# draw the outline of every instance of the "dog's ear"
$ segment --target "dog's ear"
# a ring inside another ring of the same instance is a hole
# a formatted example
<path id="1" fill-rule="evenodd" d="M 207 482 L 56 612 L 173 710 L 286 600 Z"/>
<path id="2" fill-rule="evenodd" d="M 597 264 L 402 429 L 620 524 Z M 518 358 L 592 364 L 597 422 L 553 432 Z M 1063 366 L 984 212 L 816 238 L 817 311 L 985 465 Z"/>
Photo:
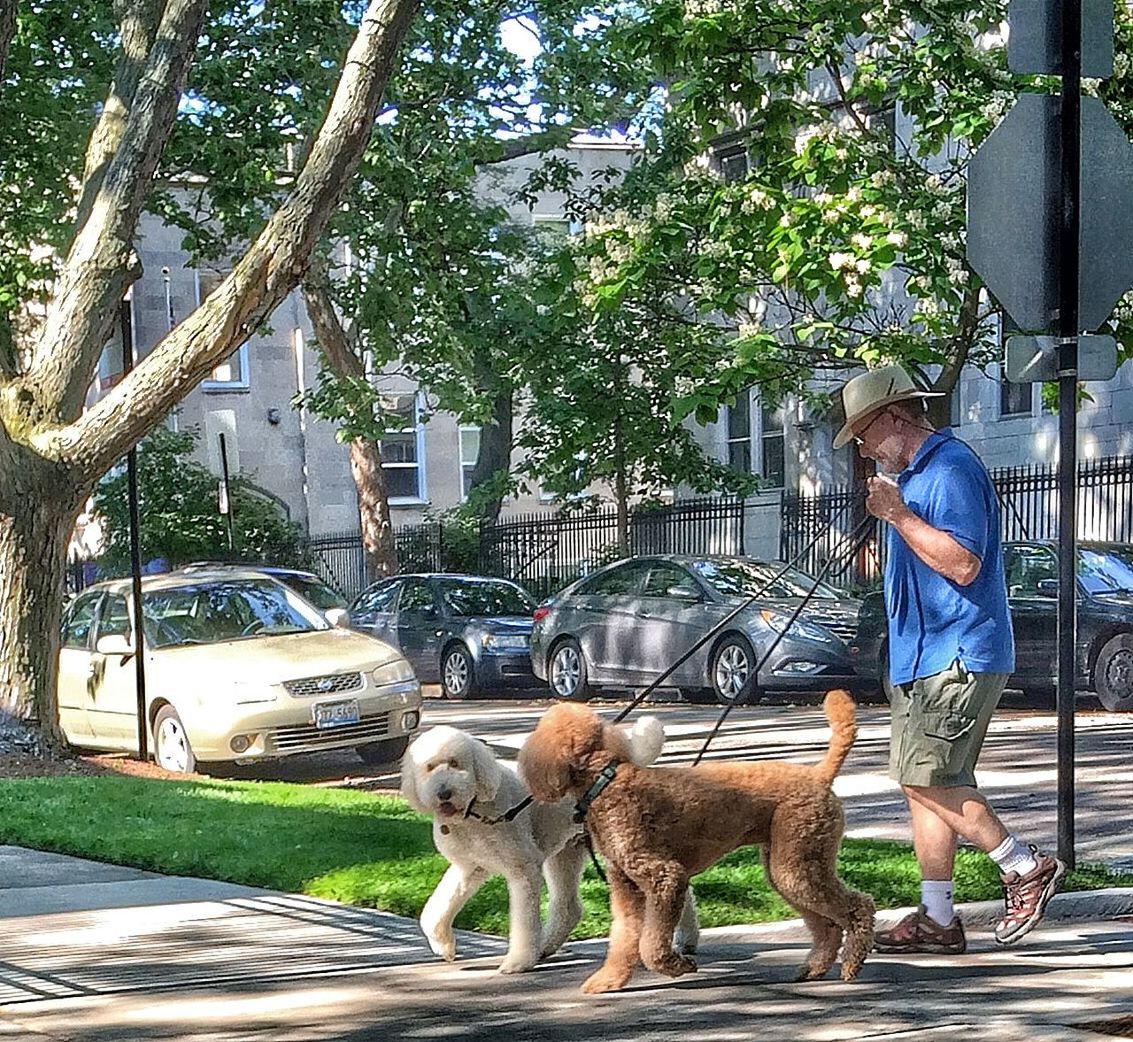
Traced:
<path id="1" fill-rule="evenodd" d="M 665 732 L 662 723 L 655 716 L 642 716 L 629 728 L 621 728 L 622 734 L 628 745 L 632 762 L 641 766 L 647 766 L 656 761 L 665 743 Z"/>
<path id="2" fill-rule="evenodd" d="M 401 778 L 400 785 L 400 794 L 408 802 L 411 807 L 421 813 L 429 813 L 429 808 L 423 805 L 417 789 L 417 778 L 420 767 L 418 758 L 415 754 L 419 739 L 410 744 L 402 758 L 400 769 Z"/>
<path id="3" fill-rule="evenodd" d="M 474 739 L 470 744 L 472 756 L 472 770 L 476 785 L 476 794 L 478 799 L 484 802 L 490 801 L 496 796 L 503 779 L 502 770 L 494 754 L 484 743 Z"/>
<path id="4" fill-rule="evenodd" d="M 536 799 L 545 802 L 554 802 L 564 797 L 568 791 L 571 763 L 569 739 L 547 722 L 546 715 L 520 749 L 517 758 L 518 773 L 527 788 Z"/>

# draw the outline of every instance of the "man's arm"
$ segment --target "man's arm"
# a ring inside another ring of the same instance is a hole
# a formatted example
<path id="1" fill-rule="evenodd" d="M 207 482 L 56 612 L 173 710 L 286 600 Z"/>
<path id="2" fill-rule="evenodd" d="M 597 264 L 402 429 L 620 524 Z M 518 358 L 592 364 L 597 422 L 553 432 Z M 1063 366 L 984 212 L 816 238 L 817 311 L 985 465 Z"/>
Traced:
<path id="1" fill-rule="evenodd" d="M 870 513 L 893 526 L 917 556 L 938 574 L 961 586 L 968 586 L 978 577 L 982 564 L 980 558 L 963 546 L 950 534 L 934 527 L 913 512 L 903 501 L 899 487 L 889 479 L 875 476 L 869 480 L 866 506 Z"/>

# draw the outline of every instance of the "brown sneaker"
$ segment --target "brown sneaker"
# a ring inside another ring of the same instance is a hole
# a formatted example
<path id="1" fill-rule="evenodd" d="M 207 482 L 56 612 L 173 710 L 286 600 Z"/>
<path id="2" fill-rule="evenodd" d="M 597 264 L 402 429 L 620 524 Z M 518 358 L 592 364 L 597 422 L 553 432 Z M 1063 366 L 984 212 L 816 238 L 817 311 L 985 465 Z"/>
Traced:
<path id="1" fill-rule="evenodd" d="M 917 910 L 906 916 L 891 929 L 876 932 L 874 946 L 878 953 L 930 953 L 961 954 L 966 951 L 966 940 L 963 926 L 958 916 L 954 917 L 951 923 L 946 926 L 939 925 L 925 913 L 921 905 Z"/>
<path id="2" fill-rule="evenodd" d="M 995 927 L 996 941 L 1001 945 L 1013 944 L 1026 935 L 1041 921 L 1048 903 L 1057 891 L 1060 883 L 1066 872 L 1066 865 L 1055 857 L 1042 853 L 1032 845 L 1031 850 L 1038 863 L 1035 869 L 1023 876 L 1011 871 L 1002 877 L 1005 888 L 1005 914 Z"/>

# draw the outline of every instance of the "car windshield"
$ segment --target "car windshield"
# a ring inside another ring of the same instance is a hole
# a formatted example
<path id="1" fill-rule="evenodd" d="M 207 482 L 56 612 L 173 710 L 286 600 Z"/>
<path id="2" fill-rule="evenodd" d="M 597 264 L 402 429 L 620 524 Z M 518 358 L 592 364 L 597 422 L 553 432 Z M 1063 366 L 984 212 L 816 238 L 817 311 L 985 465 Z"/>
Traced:
<path id="1" fill-rule="evenodd" d="M 505 582 L 455 582 L 445 581 L 441 583 L 442 600 L 449 613 L 456 617 L 530 615 L 536 604 L 521 588 Z"/>
<path id="2" fill-rule="evenodd" d="M 813 598 L 837 599 L 842 596 L 836 588 L 820 582 L 815 589 L 814 578 L 797 569 L 765 562 L 742 560 L 701 560 L 693 563 L 694 571 L 716 591 L 726 596 L 749 596 L 760 594 L 770 599 L 783 599 L 807 596 L 814 588 Z"/>
<path id="3" fill-rule="evenodd" d="M 1133 547 L 1127 553 L 1117 552 L 1103 552 L 1081 548 L 1078 557 L 1078 578 L 1085 590 L 1092 595 L 1102 595 L 1114 593 L 1133 593 Z"/>
<path id="4" fill-rule="evenodd" d="M 331 609 L 348 607 L 345 599 L 326 583 L 313 576 L 286 575 L 279 577 L 281 581 L 296 591 L 313 605 L 323 611 Z"/>
<path id="5" fill-rule="evenodd" d="M 234 579 L 188 585 L 148 592 L 143 597 L 146 637 L 151 647 L 157 648 L 191 644 L 212 644 L 235 640 L 327 629 L 325 622 L 315 618 L 295 593 L 270 580 Z"/>

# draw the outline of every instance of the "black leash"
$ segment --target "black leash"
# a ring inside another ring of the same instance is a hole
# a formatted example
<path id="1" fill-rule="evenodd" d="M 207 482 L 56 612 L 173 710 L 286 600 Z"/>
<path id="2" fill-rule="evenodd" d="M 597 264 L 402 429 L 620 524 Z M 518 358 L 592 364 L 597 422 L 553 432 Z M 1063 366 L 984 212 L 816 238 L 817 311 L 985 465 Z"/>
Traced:
<path id="1" fill-rule="evenodd" d="M 752 669 L 736 697 L 725 706 L 716 723 L 693 762 L 692 766 L 698 765 L 716 735 L 732 710 L 736 705 L 749 703 L 750 693 L 758 684 L 758 674 L 778 645 L 788 632 L 817 590 L 825 576 L 841 557 L 832 554 L 817 575 L 811 588 L 797 605 L 786 623 L 767 648 L 756 666 Z M 845 538 L 848 548 L 843 558 L 850 561 L 871 536 L 875 518 L 868 516 Z"/>
<path id="2" fill-rule="evenodd" d="M 619 723 L 624 719 L 700 648 L 713 639 L 737 616 L 756 602 L 781 578 L 804 558 L 820 540 L 828 535 L 828 531 L 819 531 L 806 546 L 746 600 L 739 605 L 686 650 L 675 662 L 652 682 L 621 711 L 614 718 L 614 723 Z M 872 526 L 876 519 L 868 514 L 849 534 L 842 537 L 843 542 L 857 538 L 859 532 L 868 524 Z M 831 555 L 833 560 L 838 555 Z"/>

